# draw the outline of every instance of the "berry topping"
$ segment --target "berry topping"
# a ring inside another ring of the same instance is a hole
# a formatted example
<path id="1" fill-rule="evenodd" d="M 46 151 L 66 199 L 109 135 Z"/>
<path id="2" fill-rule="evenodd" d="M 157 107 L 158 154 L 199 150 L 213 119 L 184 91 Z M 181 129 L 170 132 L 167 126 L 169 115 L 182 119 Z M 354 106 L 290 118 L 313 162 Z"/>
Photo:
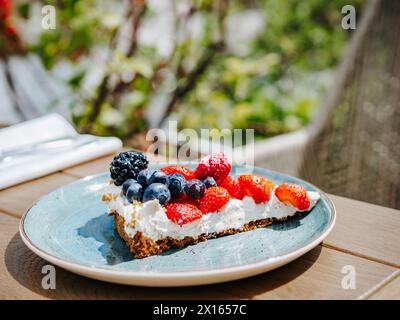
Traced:
<path id="1" fill-rule="evenodd" d="M 168 183 L 171 196 L 172 199 L 178 199 L 182 198 L 185 194 L 184 187 L 185 189 L 186 181 L 184 177 L 184 176 L 178 173 L 175 173 L 168 176 Z"/>
<path id="2" fill-rule="evenodd" d="M 308 194 L 305 188 L 302 186 L 295 184 L 285 183 L 280 185 L 276 188 L 275 193 L 276 197 L 283 203 L 290 204 L 295 207 L 299 210 L 308 210 L 310 206 L 311 202 Z"/>
<path id="3" fill-rule="evenodd" d="M 150 185 L 153 183 L 158 183 L 167 184 L 168 181 L 167 176 L 163 171 L 159 170 L 155 170 L 148 176 L 148 180 L 147 181 L 148 185 Z"/>
<path id="4" fill-rule="evenodd" d="M 200 201 L 200 199 L 198 199 L 190 198 L 187 194 L 183 194 L 185 195 L 181 198 L 177 199 L 171 199 L 171 203 L 176 203 L 189 204 L 193 205 L 197 207 L 199 207 Z"/>
<path id="5" fill-rule="evenodd" d="M 171 197 L 170 192 L 166 185 L 159 183 L 154 183 L 150 185 L 149 185 L 144 192 L 143 197 L 143 202 L 151 201 L 152 200 L 156 199 L 159 201 L 160 205 L 165 205 L 169 203 Z"/>
<path id="6" fill-rule="evenodd" d="M 144 187 L 142 188 L 146 188 L 148 185 L 148 180 L 150 176 L 155 170 L 143 169 L 145 170 L 140 171 L 137 177 L 136 181 Z"/>
<path id="7" fill-rule="evenodd" d="M 146 157 L 143 153 L 137 152 L 130 151 L 126 152 L 123 152 L 114 157 L 114 158 L 110 165 L 110 169 L 111 177 L 114 181 L 115 185 L 119 186 L 123 184 L 127 179 L 131 178 L 135 179 L 140 171 L 147 168 L 148 162 Z"/>
<path id="8" fill-rule="evenodd" d="M 230 196 L 227 190 L 221 187 L 211 187 L 206 190 L 204 195 L 202 199 L 200 201 L 199 207 L 203 214 L 206 214 L 217 211 L 224 207 L 229 201 L 230 200 Z"/>
<path id="9" fill-rule="evenodd" d="M 132 185 L 134 183 L 136 183 L 136 180 L 132 179 L 129 179 L 125 181 L 122 185 L 122 193 L 125 195 L 127 191 L 131 184 Z"/>
<path id="10" fill-rule="evenodd" d="M 143 192 L 143 188 L 139 183 L 135 182 L 128 187 L 128 188 L 125 194 L 127 200 L 131 203 L 135 200 L 137 201 L 141 201 L 142 199 Z"/>
<path id="11" fill-rule="evenodd" d="M 229 173 L 231 169 L 231 165 L 228 160 L 226 156 L 221 152 L 220 153 L 212 154 L 202 159 L 197 167 L 195 171 L 196 177 L 199 179 L 204 179 L 210 176 L 214 178 L 217 183 L 225 178 Z"/>
<path id="12" fill-rule="evenodd" d="M 238 180 L 231 176 L 227 176 L 225 179 L 220 182 L 219 186 L 225 188 L 233 198 L 239 199 L 242 200 L 244 196 L 244 193 L 242 188 Z"/>
<path id="13" fill-rule="evenodd" d="M 217 184 L 214 178 L 212 177 L 208 177 L 202 181 L 205 184 L 206 188 L 212 187 L 216 187 L 217 185 Z"/>
<path id="14" fill-rule="evenodd" d="M 174 173 L 178 173 L 182 174 L 185 178 L 186 180 L 190 180 L 196 178 L 193 170 L 187 167 L 179 165 L 173 165 L 166 167 L 160 169 L 166 174 L 169 175 Z"/>
<path id="15" fill-rule="evenodd" d="M 202 197 L 204 195 L 206 187 L 204 183 L 201 181 L 197 179 L 193 179 L 186 182 L 185 191 L 189 197 L 196 199 L 198 199 Z"/>
<path id="16" fill-rule="evenodd" d="M 252 197 L 254 201 L 258 204 L 264 202 L 269 202 L 271 195 L 271 193 L 274 187 L 274 183 L 266 178 L 257 175 L 251 174 L 243 174 L 238 177 L 238 180 L 242 188 L 245 195 Z"/>
<path id="17" fill-rule="evenodd" d="M 167 206 L 165 211 L 168 218 L 172 222 L 181 226 L 199 219 L 202 217 L 202 212 L 195 206 L 190 204 L 176 203 L 172 203 Z"/>

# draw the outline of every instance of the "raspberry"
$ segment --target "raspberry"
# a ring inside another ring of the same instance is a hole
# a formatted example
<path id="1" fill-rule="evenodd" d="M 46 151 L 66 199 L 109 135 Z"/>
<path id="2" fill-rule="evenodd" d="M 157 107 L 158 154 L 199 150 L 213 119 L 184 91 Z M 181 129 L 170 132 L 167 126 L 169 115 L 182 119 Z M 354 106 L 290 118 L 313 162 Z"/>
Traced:
<path id="1" fill-rule="evenodd" d="M 200 201 L 199 207 L 203 214 L 206 214 L 217 211 L 224 207 L 229 201 L 230 200 L 230 196 L 227 190 L 223 188 L 219 187 L 211 187 L 207 189 L 206 189 L 205 193 L 203 197 Z"/>
<path id="2" fill-rule="evenodd" d="M 275 194 L 280 201 L 284 203 L 288 203 L 295 207 L 299 210 L 308 210 L 310 206 L 311 202 L 308 194 L 305 188 L 302 186 L 295 184 L 285 183 L 278 186 L 275 191 Z"/>
<path id="3" fill-rule="evenodd" d="M 264 202 L 268 202 L 270 199 L 272 191 L 274 187 L 274 183 L 266 178 L 257 175 L 251 174 L 243 174 L 238 177 L 238 180 L 242 188 L 245 195 L 252 197 L 254 201 L 258 204 Z"/>
<path id="4" fill-rule="evenodd" d="M 159 169 L 161 170 L 166 174 L 168 175 L 176 173 L 182 174 L 185 178 L 187 180 L 196 179 L 195 174 L 193 170 L 187 167 L 179 165 L 173 165 Z"/>
<path id="5" fill-rule="evenodd" d="M 239 199 L 242 200 L 244 196 L 244 193 L 242 188 L 238 180 L 231 176 L 228 176 L 220 182 L 219 186 L 225 188 L 233 198 Z"/>
<path id="6" fill-rule="evenodd" d="M 221 152 L 209 155 L 201 160 L 195 171 L 197 178 L 201 180 L 205 179 L 208 177 L 213 177 L 217 183 L 222 180 L 229 175 L 229 173 L 231 170 L 231 165 L 228 160 L 226 156 Z"/>
<path id="7" fill-rule="evenodd" d="M 202 212 L 196 207 L 194 205 L 181 203 L 172 203 L 168 205 L 167 204 L 165 211 L 167 216 L 169 220 L 178 225 L 181 226 L 199 219 L 202 217 Z"/>

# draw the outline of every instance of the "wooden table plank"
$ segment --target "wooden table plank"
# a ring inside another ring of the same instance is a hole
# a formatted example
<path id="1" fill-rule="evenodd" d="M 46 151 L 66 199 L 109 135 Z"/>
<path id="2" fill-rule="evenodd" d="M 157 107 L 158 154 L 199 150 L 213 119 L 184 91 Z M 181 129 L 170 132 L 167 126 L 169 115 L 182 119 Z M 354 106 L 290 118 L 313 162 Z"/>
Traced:
<path id="1" fill-rule="evenodd" d="M 115 154 L 111 154 L 91 161 L 80 164 L 64 170 L 62 171 L 65 173 L 79 177 L 83 177 L 100 173 L 105 172 L 109 170 L 109 165 L 112 160 Z"/>
<path id="2" fill-rule="evenodd" d="M 396 272 L 397 276 L 391 280 L 391 281 L 371 295 L 368 299 L 375 300 L 392 300 L 397 299 L 395 300 L 400 300 L 400 271 Z"/>
<path id="3" fill-rule="evenodd" d="M 335 205 L 337 212 L 337 220 L 336 225 L 330 235 L 324 240 L 324 244 L 344 251 L 349 252 L 381 262 L 400 267 L 400 243 L 399 239 L 400 221 L 400 211 L 393 209 L 336 196 L 329 195 Z"/>
<path id="4" fill-rule="evenodd" d="M 10 251 L 14 244 L 12 239 L 14 238 L 18 228 L 19 219 L 0 213 L 0 253 L 1 257 L 0 264 L 0 300 L 11 299 L 40 299 L 42 296 L 24 285 L 12 276 L 13 271 L 9 272 L 8 258 Z M 31 266 L 25 264 L 24 269 L 31 269 Z"/>
<path id="5" fill-rule="evenodd" d="M 4 257 L 0 262 L 0 298 L 7 299 L 127 299 L 224 299 L 246 298 L 269 299 L 285 298 L 290 299 L 355 298 L 375 285 L 394 271 L 392 267 L 319 246 L 299 259 L 277 270 L 251 278 L 222 284 L 182 288 L 148 288 L 124 286 L 100 282 L 76 275 L 57 267 L 56 272 L 56 290 L 46 290 L 41 287 L 42 276 L 42 267 L 48 263 L 30 251 L 23 243 L 18 233 L 18 219 L 0 213 L 0 254 Z M 341 271 L 344 265 L 353 265 L 356 269 L 357 275 L 356 290 L 343 290 L 341 284 L 343 275 Z"/>
<path id="6" fill-rule="evenodd" d="M 237 293 L 241 298 L 264 299 L 355 299 L 382 280 L 395 270 L 393 267 L 388 266 L 324 247 L 318 246 L 318 247 L 292 263 L 277 270 L 251 278 L 229 283 L 223 284 L 223 286 L 227 292 L 231 291 Z M 346 274 L 342 273 L 342 268 L 346 266 L 354 266 L 356 273 L 356 289 L 346 289 L 342 288 L 342 279 Z"/>
<path id="7" fill-rule="evenodd" d="M 78 179 L 73 176 L 62 173 L 56 173 L 37 179 L 0 191 L 0 210 L 17 216 L 21 216 L 41 197 L 59 187 L 74 181 Z"/>

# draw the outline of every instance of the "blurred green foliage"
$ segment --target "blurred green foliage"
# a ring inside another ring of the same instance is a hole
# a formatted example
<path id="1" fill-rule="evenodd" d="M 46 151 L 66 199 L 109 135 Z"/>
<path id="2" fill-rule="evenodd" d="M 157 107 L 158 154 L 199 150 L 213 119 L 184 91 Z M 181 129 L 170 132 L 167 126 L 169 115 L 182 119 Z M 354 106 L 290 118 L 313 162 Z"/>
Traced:
<path id="1" fill-rule="evenodd" d="M 42 32 L 37 41 L 31 44 L 31 50 L 39 56 L 47 68 L 52 69 L 61 61 L 67 60 L 74 65 L 74 73 L 66 82 L 77 97 L 73 111 L 75 124 L 82 130 L 102 135 L 111 134 L 126 138 L 145 131 L 149 127 L 148 108 L 153 108 L 149 117 L 156 116 L 154 109 L 167 110 L 166 114 L 157 115 L 161 122 L 170 119 L 178 119 L 180 128 L 254 128 L 259 139 L 299 129 L 309 123 L 332 81 L 332 71 L 336 66 L 350 33 L 341 28 L 341 7 L 351 3 L 360 13 L 364 0 L 308 0 L 304 1 L 288 0 L 230 1 L 182 0 L 170 1 L 175 12 L 175 37 L 171 38 L 172 52 L 163 56 L 154 45 L 138 40 L 137 32 L 130 40 L 131 52 L 117 43 L 123 25 L 132 17 L 141 22 L 137 27 L 140 32 L 142 25 L 155 23 L 159 17 L 153 5 L 146 5 L 145 1 L 133 1 L 136 7 L 124 8 L 121 1 L 59 0 L 57 4 L 57 29 Z M 248 28 L 245 23 L 241 24 L 240 16 L 249 12 L 258 12 L 264 24 L 248 41 L 246 50 L 238 53 L 231 48 L 226 33 L 227 20 L 235 16 L 239 18 L 236 23 L 237 30 Z M 99 66 L 102 75 L 93 87 L 85 85 L 94 64 L 82 63 L 85 59 L 90 61 L 99 47 L 110 48 L 107 63 Z M 19 0 L 19 11 L 22 18 L 29 19 L 30 2 Z M 193 20 L 201 21 L 201 30 L 189 33 Z M 41 3 L 54 5 L 54 1 L 46 0 Z"/>
<path id="2" fill-rule="evenodd" d="M 118 27 L 117 23 L 110 26 L 106 25 L 104 21 L 107 19 L 108 10 L 102 10 L 99 6 L 97 0 L 87 0 L 83 1 L 79 0 L 60 0 L 55 2 L 51 0 L 43 0 L 39 1 L 44 5 L 56 5 L 56 19 L 57 25 L 56 29 L 42 32 L 37 42 L 31 45 L 31 50 L 38 54 L 47 68 L 51 68 L 59 61 L 64 58 L 67 58 L 75 61 L 85 54 L 89 53 L 92 47 L 97 43 L 101 43 L 105 41 L 110 37 L 112 30 Z M 30 4 L 29 2 L 21 1 L 19 7 L 19 12 L 23 13 L 23 17 L 27 18 L 27 14 L 30 10 L 27 8 Z"/>
<path id="3" fill-rule="evenodd" d="M 221 56 L 218 62 L 202 77 L 201 81 L 185 102 L 181 112 L 181 127 L 201 127 L 209 125 L 216 127 L 254 128 L 258 138 L 275 135 L 299 129 L 309 123 L 315 113 L 332 81 L 333 69 L 337 64 L 349 36 L 341 27 L 341 8 L 350 2 L 345 0 L 328 1 L 314 0 L 301 1 L 291 0 L 279 1 L 265 0 L 256 2 L 266 14 L 266 29 L 253 41 L 251 50 L 247 55 L 240 57 L 229 55 Z M 350 1 L 360 13 L 363 1 Z M 239 4 L 234 10 L 246 10 L 245 6 Z"/>

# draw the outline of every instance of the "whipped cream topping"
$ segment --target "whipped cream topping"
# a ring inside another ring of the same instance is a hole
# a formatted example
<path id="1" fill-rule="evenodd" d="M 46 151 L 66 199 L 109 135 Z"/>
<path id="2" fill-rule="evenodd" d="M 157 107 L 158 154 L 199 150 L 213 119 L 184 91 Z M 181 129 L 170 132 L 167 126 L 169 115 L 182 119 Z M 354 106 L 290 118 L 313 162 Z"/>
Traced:
<path id="1" fill-rule="evenodd" d="M 207 233 L 220 232 L 232 228 L 240 228 L 252 221 L 269 218 L 283 219 L 295 215 L 299 210 L 291 205 L 283 203 L 275 196 L 275 190 L 272 192 L 270 201 L 266 203 L 256 204 L 251 197 L 244 197 L 243 200 L 231 199 L 224 208 L 216 212 L 204 215 L 198 220 L 179 226 L 168 219 L 164 208 L 159 204 L 158 200 L 154 200 L 143 203 L 139 202 L 130 203 L 121 194 L 121 187 L 110 184 L 105 192 L 111 197 L 102 198 L 106 204 L 109 213 L 116 213 L 124 218 L 125 222 L 125 232 L 132 238 L 138 230 L 145 236 L 154 240 L 159 240 L 167 237 L 171 237 L 175 239 L 182 239 L 187 236 L 195 238 L 202 234 Z M 308 191 L 311 202 L 310 207 L 306 211 L 312 209 L 320 198 L 319 192 Z"/>

